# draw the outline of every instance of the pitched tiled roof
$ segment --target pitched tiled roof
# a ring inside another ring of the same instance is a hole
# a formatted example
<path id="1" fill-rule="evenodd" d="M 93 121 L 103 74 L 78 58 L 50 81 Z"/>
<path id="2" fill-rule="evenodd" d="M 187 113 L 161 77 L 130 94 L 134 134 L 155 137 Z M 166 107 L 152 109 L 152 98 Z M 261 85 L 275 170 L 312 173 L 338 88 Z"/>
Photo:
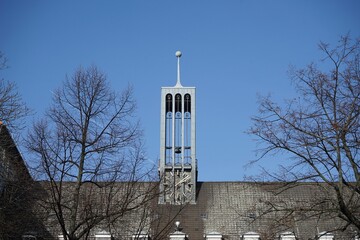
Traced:
<path id="1" fill-rule="evenodd" d="M 273 213 L 259 217 L 266 208 L 266 201 L 277 202 L 284 202 L 290 205 L 294 205 L 302 203 L 309 203 L 317 195 L 322 194 L 319 190 L 319 185 L 312 183 L 304 183 L 280 192 L 280 187 L 286 186 L 285 184 L 275 183 L 230 182 L 198 182 L 198 188 L 197 203 L 193 205 L 188 205 L 173 219 L 181 222 L 182 231 L 188 235 L 190 239 L 204 239 L 204 234 L 215 232 L 221 233 L 224 239 L 239 239 L 244 234 L 248 232 L 258 232 L 263 237 L 260 239 L 273 239 L 281 233 L 287 231 L 294 232 L 301 239 L 308 239 L 313 238 L 321 232 L 332 230 L 340 225 L 341 221 L 332 217 L 327 219 L 325 214 L 322 219 L 308 217 L 304 219 L 297 213 L 292 214 L 287 220 L 289 222 L 281 224 L 275 221 L 280 219 L 280 215 Z M 335 232 L 336 239 L 351 239 L 354 233 L 350 230 L 347 232 Z M 180 211 L 181 206 L 173 207 L 173 214 L 177 213 L 176 209 Z M 168 211 L 169 206 L 164 205 L 165 211 Z"/>

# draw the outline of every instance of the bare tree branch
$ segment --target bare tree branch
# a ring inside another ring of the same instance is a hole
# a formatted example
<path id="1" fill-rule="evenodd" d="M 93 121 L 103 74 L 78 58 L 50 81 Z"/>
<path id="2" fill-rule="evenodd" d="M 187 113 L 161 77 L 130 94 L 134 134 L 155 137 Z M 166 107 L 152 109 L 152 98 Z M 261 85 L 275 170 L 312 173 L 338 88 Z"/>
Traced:
<path id="1" fill-rule="evenodd" d="M 360 230 L 360 214 L 358 210 L 360 206 L 360 177 L 359 173 L 360 135 L 360 40 L 351 41 L 350 37 L 347 35 L 340 38 L 338 45 L 333 48 L 328 44 L 321 42 L 318 46 L 325 56 L 322 60 L 325 65 L 323 70 L 313 63 L 302 69 L 291 68 L 290 71 L 292 79 L 300 96 L 281 105 L 275 103 L 268 97 L 261 97 L 259 101 L 259 114 L 253 118 L 253 126 L 248 132 L 257 137 L 261 146 L 259 150 L 261 160 L 272 153 L 285 153 L 285 156 L 289 156 L 288 164 L 282 167 L 281 172 L 268 174 L 273 179 L 284 182 L 289 181 L 293 184 L 309 181 L 314 183 L 319 182 L 318 188 L 325 193 L 321 198 L 317 198 L 312 202 L 308 202 L 299 209 L 295 209 L 296 206 L 281 206 L 274 202 L 268 203 L 270 212 L 282 211 L 290 213 L 299 211 L 308 212 L 315 216 L 327 215 L 341 218 L 344 222 L 342 228 L 355 227 Z"/>
<path id="2" fill-rule="evenodd" d="M 95 65 L 85 69 L 80 67 L 72 76 L 65 79 L 63 86 L 55 91 L 53 97 L 53 102 L 44 119 L 36 123 L 28 138 L 28 148 L 40 161 L 38 170 L 48 182 L 46 189 L 50 192 L 50 196 L 47 200 L 55 214 L 63 235 L 67 239 L 75 239 L 86 238 L 96 225 L 108 228 L 117 222 L 118 226 L 122 218 L 137 211 L 144 211 L 149 201 L 156 196 L 157 192 L 152 183 L 143 183 L 151 178 L 155 172 L 152 168 L 146 168 L 145 163 L 142 140 L 142 133 L 139 123 L 135 117 L 136 104 L 133 98 L 133 91 L 130 86 L 120 94 L 113 91 L 106 80 L 106 76 Z"/>
<path id="3" fill-rule="evenodd" d="M 21 96 L 18 92 L 16 84 L 13 82 L 4 80 L 3 78 L 0 78 L 0 121 L 8 127 L 12 131 L 17 131 L 22 129 L 24 125 L 23 124 L 23 120 L 30 112 L 26 105 L 22 100 Z M 0 70 L 4 70 L 4 69 L 8 68 L 7 59 L 4 54 L 0 50 Z"/>

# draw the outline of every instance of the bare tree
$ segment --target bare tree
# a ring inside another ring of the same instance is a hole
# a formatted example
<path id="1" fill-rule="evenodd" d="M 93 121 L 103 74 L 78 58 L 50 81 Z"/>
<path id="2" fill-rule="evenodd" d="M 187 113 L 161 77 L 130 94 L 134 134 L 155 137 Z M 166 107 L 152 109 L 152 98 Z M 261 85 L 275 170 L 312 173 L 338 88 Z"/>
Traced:
<path id="1" fill-rule="evenodd" d="M 44 206 L 51 209 L 65 239 L 72 239 L 87 238 L 94 228 L 101 228 L 110 232 L 114 230 L 112 226 L 117 224 L 121 226 L 120 222 L 135 211 L 141 211 L 155 195 L 156 189 L 156 184 L 143 182 L 152 177 L 152 171 L 146 167 L 141 139 L 142 133 L 134 113 L 136 107 L 131 87 L 127 87 L 120 95 L 111 89 L 104 74 L 93 66 L 86 69 L 79 68 L 71 78 L 66 78 L 63 86 L 54 92 L 53 102 L 44 119 L 34 124 L 28 139 L 28 147 L 36 158 L 40 160 L 38 170 L 43 174 L 40 178 L 48 180 L 45 184 L 49 194 Z"/>
<path id="2" fill-rule="evenodd" d="M 29 114 L 29 110 L 26 106 L 17 90 L 16 84 L 13 82 L 7 81 L 1 78 L 0 81 L 0 121 L 4 123 L 11 130 L 18 130 L 22 128 L 23 124 L 22 119 Z M 5 55 L 0 50 L 0 70 L 4 70 L 8 67 L 7 63 L 7 59 Z"/>
<path id="3" fill-rule="evenodd" d="M 283 211 L 285 217 L 296 212 L 305 218 L 312 216 L 332 218 L 339 218 L 343 223 L 337 227 L 344 230 L 350 227 L 360 229 L 360 175 L 359 171 L 360 137 L 360 40 L 352 41 L 348 35 L 340 38 L 337 46 L 331 48 L 329 44 L 321 42 L 319 47 L 325 57 L 321 61 L 322 67 L 312 63 L 302 70 L 293 68 L 290 72 L 299 96 L 292 100 L 286 101 L 283 105 L 273 102 L 270 97 L 261 97 L 259 103 L 259 115 L 253 118 L 253 125 L 249 133 L 256 136 L 260 145 L 260 160 L 272 155 L 284 153 L 288 159 L 278 172 L 269 173 L 272 179 L 285 182 L 282 191 L 286 191 L 289 187 L 310 182 L 317 185 L 311 202 L 300 205 L 300 200 L 294 205 L 287 203 L 269 203 L 268 211 Z"/>
<path id="4" fill-rule="evenodd" d="M 26 106 L 21 97 L 14 82 L 7 81 L 0 77 L 0 239 L 6 239 L 19 238 L 23 232 L 32 227 L 36 221 L 31 214 L 31 209 L 32 203 L 31 199 L 33 186 L 33 182 L 20 153 L 16 145 L 15 137 L 18 138 L 24 122 L 24 118 L 29 114 L 29 110 Z M 4 53 L 0 51 L 0 70 L 4 70 L 8 68 L 7 59 Z"/>

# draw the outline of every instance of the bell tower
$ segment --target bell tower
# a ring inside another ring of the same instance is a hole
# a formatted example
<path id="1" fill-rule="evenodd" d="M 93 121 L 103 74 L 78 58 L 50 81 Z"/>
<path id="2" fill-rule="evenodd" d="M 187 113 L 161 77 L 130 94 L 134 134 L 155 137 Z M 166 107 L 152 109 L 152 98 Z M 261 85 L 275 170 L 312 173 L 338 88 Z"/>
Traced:
<path id="1" fill-rule="evenodd" d="M 186 203 L 196 204 L 196 192 L 197 170 L 195 132 L 196 134 L 195 117 L 195 102 L 196 98 L 195 93 L 195 87 L 182 87 L 180 80 L 180 63 L 181 51 L 176 51 L 177 63 L 177 81 L 175 87 L 162 87 L 161 91 L 160 150 L 160 161 L 159 165 L 160 185 L 160 194 L 159 203 L 181 204 Z"/>

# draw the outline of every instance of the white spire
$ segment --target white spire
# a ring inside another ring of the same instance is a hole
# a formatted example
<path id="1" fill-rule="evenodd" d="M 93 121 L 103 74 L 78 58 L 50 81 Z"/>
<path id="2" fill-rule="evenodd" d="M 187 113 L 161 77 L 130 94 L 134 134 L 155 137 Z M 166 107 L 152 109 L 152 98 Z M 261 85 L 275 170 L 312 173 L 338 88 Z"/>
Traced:
<path id="1" fill-rule="evenodd" d="M 180 79 L 180 58 L 182 55 L 182 53 L 180 51 L 176 51 L 175 56 L 176 54 L 177 60 L 177 82 L 175 86 L 176 87 L 182 87 Z"/>

